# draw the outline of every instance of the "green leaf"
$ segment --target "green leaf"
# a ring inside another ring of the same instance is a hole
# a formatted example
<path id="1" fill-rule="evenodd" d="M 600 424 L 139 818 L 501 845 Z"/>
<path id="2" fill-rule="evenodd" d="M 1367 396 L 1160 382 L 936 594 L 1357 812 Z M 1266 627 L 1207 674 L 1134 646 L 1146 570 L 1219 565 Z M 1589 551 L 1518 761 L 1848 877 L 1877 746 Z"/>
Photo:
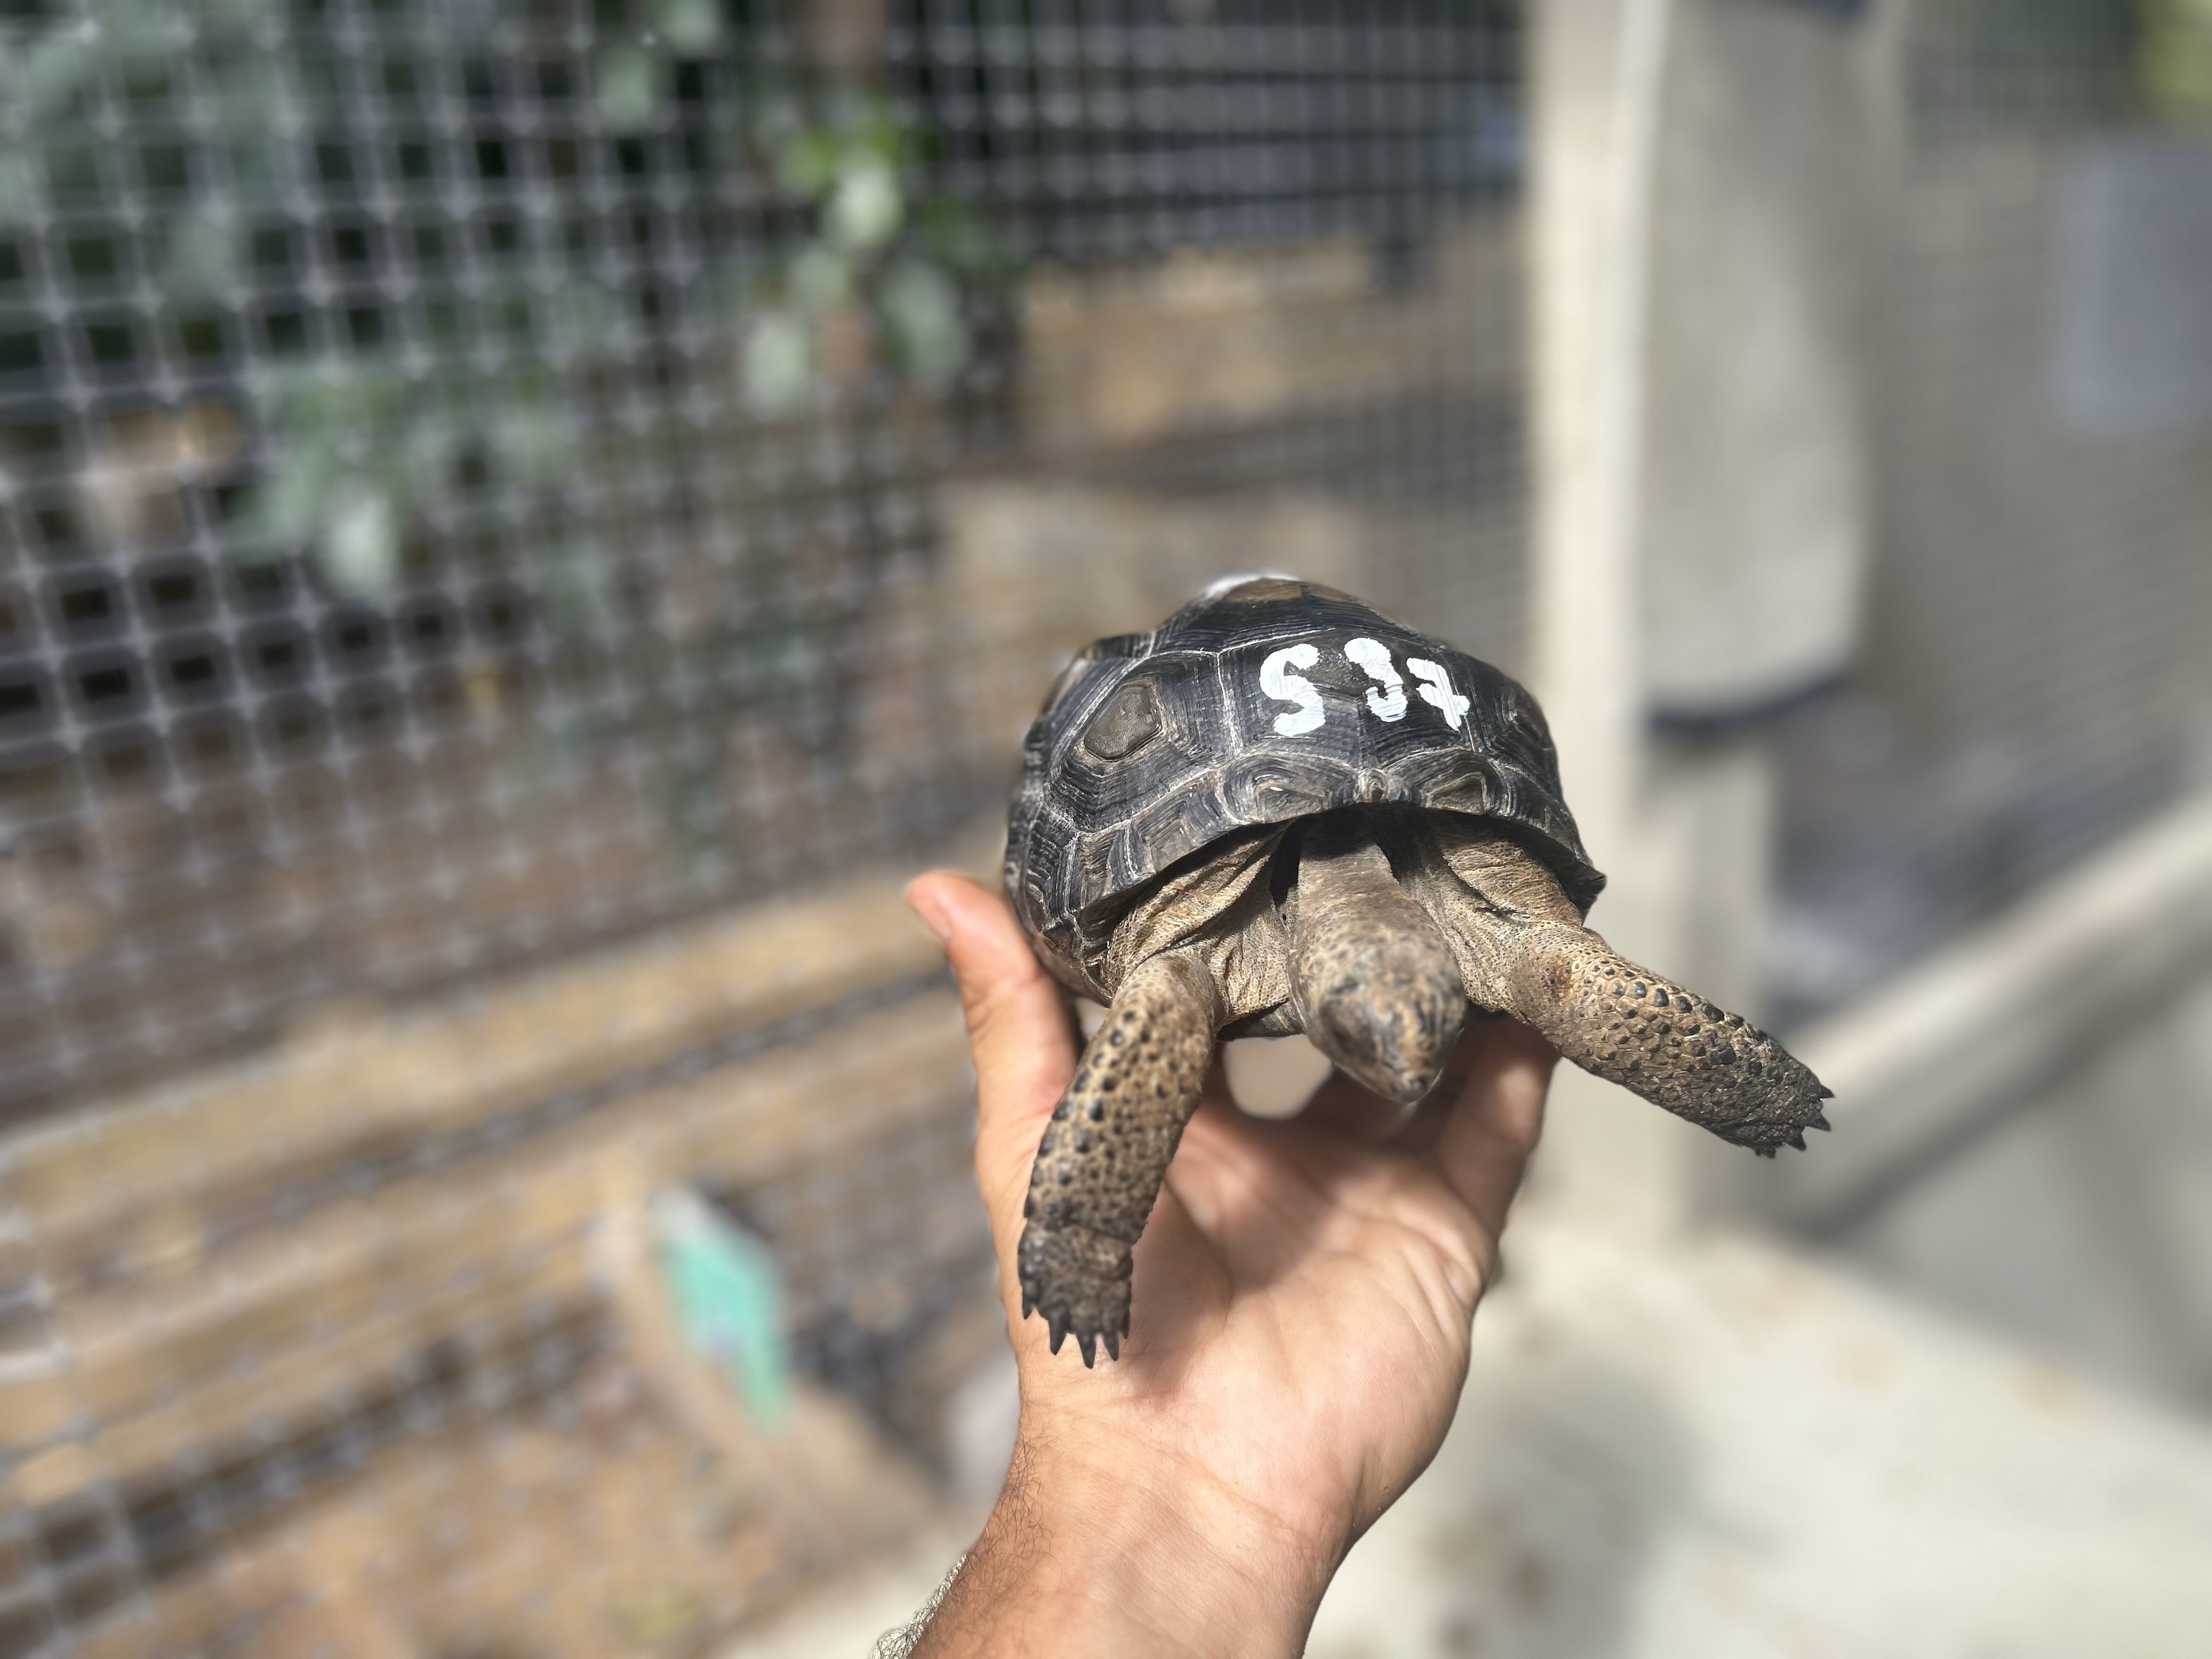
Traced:
<path id="1" fill-rule="evenodd" d="M 388 495 L 358 481 L 351 481 L 336 494 L 330 503 L 317 552 L 317 562 L 326 580 L 341 593 L 361 599 L 383 598 L 398 583 L 399 541 L 396 514 Z"/>
<path id="2" fill-rule="evenodd" d="M 824 213 L 824 228 L 833 240 L 853 250 L 866 252 L 884 245 L 896 234 L 904 215 L 903 198 L 896 168 L 878 155 L 866 155 L 848 161 L 840 168 L 834 192 Z"/>
<path id="3" fill-rule="evenodd" d="M 659 65 L 653 56 L 640 46 L 622 44 L 601 53 L 594 64 L 595 104 L 601 119 L 610 131 L 621 136 L 640 132 L 650 125 L 659 106 Z"/>
<path id="4" fill-rule="evenodd" d="M 88 20 L 50 27 L 22 57 L 9 87 L 26 129 L 33 129 L 60 113 L 98 70 L 105 42 L 99 24 Z"/>
<path id="5" fill-rule="evenodd" d="M 191 29 L 175 7 L 154 0 L 107 0 L 96 9 L 102 58 L 128 75 L 141 66 L 171 56 L 190 45 Z"/>
<path id="6" fill-rule="evenodd" d="M 39 172 L 33 157 L 20 148 L 0 149 L 0 222 L 12 222 L 29 217 L 37 209 L 42 196 Z"/>
<path id="7" fill-rule="evenodd" d="M 716 0 L 661 0 L 658 13 L 657 26 L 659 33 L 674 52 L 689 56 L 699 56 L 712 51 L 722 43 L 722 21 Z"/>
<path id="8" fill-rule="evenodd" d="M 247 27 L 274 15 L 278 10 L 279 0 L 200 0 L 207 21 L 216 25 L 232 27 Z"/>
<path id="9" fill-rule="evenodd" d="M 842 154 L 835 135 L 820 130 L 802 128 L 781 144 L 775 159 L 778 180 L 785 189 L 810 197 L 818 197 L 831 187 L 836 179 Z"/>
<path id="10" fill-rule="evenodd" d="M 296 105 L 289 78 L 278 65 L 258 55 L 214 65 L 210 78 L 216 118 L 221 127 L 233 133 L 261 133 L 264 138 L 276 132 Z M 266 145 L 247 146 L 248 152 L 262 150 Z"/>
<path id="11" fill-rule="evenodd" d="M 878 95 L 869 94 L 848 123 L 848 154 L 863 155 L 891 167 L 897 166 L 905 147 L 905 132 L 890 105 Z"/>
<path id="12" fill-rule="evenodd" d="M 522 482 L 536 485 L 551 484 L 570 472 L 580 458 L 573 428 L 548 398 L 505 410 L 492 428 L 495 447 L 502 464 Z"/>
<path id="13" fill-rule="evenodd" d="M 546 300 L 544 341 L 549 357 L 557 362 L 593 347 L 620 349 L 622 321 L 611 295 L 596 283 L 580 281 L 562 283 Z"/>
<path id="14" fill-rule="evenodd" d="M 850 258 L 841 250 L 823 241 L 807 245 L 790 264 L 783 286 L 791 302 L 802 314 L 816 318 L 843 300 L 852 289 L 854 271 Z"/>
<path id="15" fill-rule="evenodd" d="M 2161 115 L 2179 124 L 2212 123 L 2212 0 L 2147 0 L 2141 56 L 2143 85 L 2154 108 Z"/>
<path id="16" fill-rule="evenodd" d="M 196 204 L 172 230 L 163 258 L 163 286 L 172 298 L 186 301 L 213 296 L 235 285 L 239 274 L 239 234 L 234 217 L 216 203 Z"/>
<path id="17" fill-rule="evenodd" d="M 774 419 L 797 410 L 812 388 L 814 368 L 811 334 L 802 319 L 788 312 L 775 308 L 759 313 L 753 320 L 744 343 L 742 358 L 742 396 L 748 409 L 759 417 Z"/>
<path id="18" fill-rule="evenodd" d="M 997 288 L 1012 277 L 1015 263 L 1003 242 L 979 212 L 966 203 L 939 197 L 929 202 L 920 215 L 922 243 L 940 263 L 968 281 Z"/>
<path id="19" fill-rule="evenodd" d="M 423 332 L 428 339 L 442 351 L 452 352 L 465 343 L 468 331 L 462 307 L 455 299 L 434 295 L 425 299 L 422 309 Z"/>
<path id="20" fill-rule="evenodd" d="M 969 363 L 972 339 L 962 314 L 957 287 L 940 267 L 917 258 L 899 260 L 885 272 L 876 299 L 893 362 L 904 374 L 929 390 L 942 390 Z"/>
<path id="21" fill-rule="evenodd" d="M 257 486 L 244 518 L 241 539 L 252 550 L 274 554 L 284 544 L 301 541 L 313 534 L 319 522 L 320 506 L 338 471 L 335 455 L 325 447 L 303 444 L 287 448 L 270 473 Z"/>
<path id="22" fill-rule="evenodd" d="M 750 142 L 763 152 L 775 155 L 779 172 L 783 165 L 782 148 L 806 129 L 799 100 L 778 82 L 756 82 L 751 88 L 750 126 Z"/>
<path id="23" fill-rule="evenodd" d="M 554 532 L 544 550 L 548 598 L 556 619 L 563 625 L 578 629 L 587 629 L 605 615 L 611 589 L 611 572 L 598 547 L 569 523 Z"/>

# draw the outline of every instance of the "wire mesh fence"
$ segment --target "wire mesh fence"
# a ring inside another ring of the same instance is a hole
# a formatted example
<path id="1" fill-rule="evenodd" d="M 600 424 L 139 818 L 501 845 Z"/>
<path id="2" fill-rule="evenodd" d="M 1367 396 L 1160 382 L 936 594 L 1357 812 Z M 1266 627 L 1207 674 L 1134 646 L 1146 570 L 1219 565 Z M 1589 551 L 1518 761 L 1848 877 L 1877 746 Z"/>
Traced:
<path id="1" fill-rule="evenodd" d="M 914 1531 L 1004 1458 L 1005 1346 L 967 1161 L 968 1075 L 934 949 L 901 915 L 896 878 L 925 857 L 987 863 L 1023 726 L 1069 649 L 1157 620 L 1214 575 L 1275 568 L 1336 583 L 1518 671 L 1528 581 L 1520 9 L 1437 0 L 1341 4 L 492 0 L 46 0 L 0 9 L 0 1656 L 702 1652 L 873 1545 Z M 1845 999 L 2203 775 L 2212 479 L 2202 271 L 2212 236 L 2190 40 L 2160 4 L 1925 1 L 1899 66 L 1905 129 L 1873 347 L 1873 593 L 1858 665 L 1771 726 L 1784 784 L 1772 999 L 1784 1018 Z"/>
<path id="2" fill-rule="evenodd" d="M 1389 499 L 1396 477 L 1514 477 L 1510 389 L 1514 331 L 1503 303 L 1481 321 L 1496 361 L 1482 362 L 1422 261 L 1510 296 L 1479 212 L 1514 176 L 1510 38 L 1479 18 L 1176 22 L 822 16 L 764 36 L 697 5 L 591 23 L 566 9 L 269 6 L 191 21 L 127 5 L 19 26 L 18 159 L 8 251 L 9 831 L 15 880 L 7 1095 L 20 1106 L 268 1032 L 288 1008 L 360 986 L 389 993 L 482 971 L 826 868 L 975 811 L 1002 782 L 1003 732 L 974 734 L 921 594 L 946 564 L 935 484 L 980 455 L 1131 456 L 1169 434 L 1182 491 L 1268 489 L 1334 455 L 1369 497 Z M 1407 408 L 1383 478 L 1349 461 L 1370 404 Z M 1410 398 L 1454 396 L 1455 426 L 1410 418 Z M 1180 252 L 1124 290 L 1096 270 Z M 1193 428 L 1240 446 L 1213 467 Z"/>
<path id="3" fill-rule="evenodd" d="M 894 873 L 932 849 L 975 855 L 1002 805 L 1023 724 L 1068 648 L 1159 617 L 1212 574 L 1280 567 L 1341 582 L 1513 664 L 1524 586 L 1518 25 L 1508 7 L 806 3 L 784 9 L 684 0 L 242 0 L 203 8 L 58 0 L 8 10 L 0 124 L 0 1114 L 7 1116 L 0 1654 L 659 1653 L 702 1650 L 872 1543 L 915 1528 L 993 1451 L 1003 1343 L 967 1160 L 965 1060 L 931 949 L 898 914 Z"/>
<path id="4" fill-rule="evenodd" d="M 2020 6 L 1933 0 L 1905 13 L 1893 242 L 1872 335 L 1880 362 L 1871 415 L 1878 507 L 1864 650 L 1847 684 L 1785 723 L 1782 894 L 1774 928 L 1772 991 L 1784 1017 L 1837 1004 L 2122 831 L 2208 775 L 2212 686 L 2203 641 L 2212 621 L 2212 308 L 2202 276 L 2212 244 L 2212 147 L 2205 143 L 2207 41 L 2184 7 L 2063 0 Z"/>

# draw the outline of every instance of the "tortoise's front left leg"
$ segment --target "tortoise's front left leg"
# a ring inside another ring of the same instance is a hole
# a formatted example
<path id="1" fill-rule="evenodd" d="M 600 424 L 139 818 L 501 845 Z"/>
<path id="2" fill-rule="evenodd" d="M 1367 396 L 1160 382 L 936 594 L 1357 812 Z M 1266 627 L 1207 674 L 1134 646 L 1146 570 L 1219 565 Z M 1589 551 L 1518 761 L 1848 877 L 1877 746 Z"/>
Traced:
<path id="1" fill-rule="evenodd" d="M 1832 1094 L 1814 1073 L 1772 1037 L 1741 1018 L 1614 952 L 1602 937 L 1585 927 L 1552 923 L 1518 925 L 1493 920 L 1490 941 L 1503 960 L 1504 1009 L 1539 1030 L 1568 1060 L 1735 1143 L 1771 1158 L 1782 1145 L 1804 1149 L 1804 1129 L 1830 1127 L 1820 1106 Z"/>
<path id="2" fill-rule="evenodd" d="M 1804 1147 L 1803 1130 L 1829 1127 L 1820 1106 L 1832 1092 L 1781 1044 L 1739 1016 L 1617 954 L 1601 936 L 1586 927 L 1550 870 L 1514 842 L 1481 827 L 1439 818 L 1416 827 L 1424 848 L 1417 867 L 1417 892 L 1460 958 L 1470 998 L 1533 1026 L 1570 1061 L 1736 1144 L 1771 1157 L 1780 1146 Z"/>
<path id="3" fill-rule="evenodd" d="M 1186 1122 L 1198 1104 L 1212 1055 L 1218 999 L 1212 975 L 1193 954 L 1177 951 L 1148 958 L 1129 970 L 1041 1139 L 1024 1212 L 1026 1224 L 1017 1256 L 1024 1318 L 1034 1310 L 1047 1321 L 1053 1353 L 1073 1332 L 1087 1368 L 1094 1364 L 1096 1345 L 1115 1358 L 1128 1325 L 1133 1246 L 1142 1232 Z"/>

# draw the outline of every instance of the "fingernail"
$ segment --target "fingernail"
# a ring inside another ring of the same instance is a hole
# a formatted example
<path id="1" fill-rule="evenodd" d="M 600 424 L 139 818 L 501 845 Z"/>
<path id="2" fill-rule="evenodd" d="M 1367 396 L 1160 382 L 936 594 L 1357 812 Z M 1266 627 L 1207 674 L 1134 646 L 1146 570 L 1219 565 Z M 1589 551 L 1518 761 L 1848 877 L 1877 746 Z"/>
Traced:
<path id="1" fill-rule="evenodd" d="M 942 945 L 948 943 L 951 929 L 949 919 L 937 905 L 923 900 L 910 891 L 905 896 L 909 907 Z"/>

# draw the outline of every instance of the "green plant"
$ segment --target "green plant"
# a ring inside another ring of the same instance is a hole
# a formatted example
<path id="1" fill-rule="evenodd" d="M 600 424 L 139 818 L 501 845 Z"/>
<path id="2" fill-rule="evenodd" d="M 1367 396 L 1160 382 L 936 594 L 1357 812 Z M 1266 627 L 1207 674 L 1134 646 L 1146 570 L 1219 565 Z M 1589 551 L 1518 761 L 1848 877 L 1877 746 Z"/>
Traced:
<path id="1" fill-rule="evenodd" d="M 2212 124 L 2212 0 L 1924 0 L 1914 15 L 1921 58 L 1940 66 L 1942 73 L 1930 76 L 1919 112 L 1924 121 L 1954 128 L 1986 124 L 2064 131 L 2152 120 L 2179 127 Z"/>
<path id="2" fill-rule="evenodd" d="M 900 124 L 890 102 L 869 89 L 831 83 L 808 98 L 795 88 L 766 88 L 742 137 L 744 154 L 806 212 L 809 228 L 750 275 L 738 291 L 737 309 L 744 326 L 743 391 L 748 407 L 771 419 L 794 412 L 829 380 L 843 377 L 823 337 L 836 320 L 858 315 L 877 348 L 876 358 L 893 374 L 928 391 L 942 390 L 967 366 L 974 346 L 963 312 L 963 292 L 1003 283 L 1009 263 L 977 219 L 959 204 L 941 198 L 914 202 L 908 184 L 918 157 L 915 137 Z"/>
<path id="3" fill-rule="evenodd" d="M 257 50 L 258 32 L 282 19 L 284 0 L 204 0 L 189 12 L 163 0 L 91 0 L 73 15 L 48 16 L 10 32 L 0 71 L 0 224 L 22 227 L 99 177 L 89 104 L 103 90 L 129 105 L 155 108 L 179 91 L 176 65 L 195 41 L 203 48 L 204 82 L 197 94 L 206 119 L 184 200 L 160 213 L 156 269 L 165 294 L 199 298 L 237 280 L 241 233 L 249 221 L 275 212 L 302 182 L 306 132 L 318 91 L 291 54 Z"/>
<path id="4" fill-rule="evenodd" d="M 2212 0 L 2143 0 L 2144 27 L 2141 54 L 2141 71 L 2145 91 L 2154 110 L 2167 119 L 2184 125 L 2212 125 Z"/>
<path id="5" fill-rule="evenodd" d="M 668 119 L 686 66 L 714 65 L 708 165 L 751 178 L 781 222 L 780 233 L 710 291 L 699 319 L 731 343 L 737 402 L 759 420 L 841 405 L 877 374 L 933 392 L 945 389 L 970 361 L 967 295 L 1001 276 L 1006 264 L 977 221 L 953 204 L 917 198 L 913 184 L 927 143 L 879 93 L 852 78 L 805 73 L 750 52 L 717 0 L 596 0 L 594 44 L 583 54 L 601 143 L 630 143 Z M 429 508 L 468 483 L 548 494 L 622 450 L 650 454 L 655 434 L 589 430 L 590 378 L 640 348 L 639 296 L 602 288 L 581 260 L 553 260 L 521 280 L 424 294 L 427 334 L 406 349 L 379 343 L 258 367 L 242 386 L 264 434 L 265 467 L 237 525 L 234 550 L 250 558 L 304 547 L 333 588 L 367 599 L 388 592 L 400 576 L 405 542 Z M 70 194 L 100 193 L 109 113 L 166 111 L 161 142 L 140 147 L 177 176 L 141 204 L 160 295 L 173 309 L 237 290 L 255 234 L 318 188 L 318 150 L 349 141 L 347 108 L 319 9 L 308 0 L 85 0 L 76 12 L 0 29 L 0 228 L 35 227 Z M 564 514 L 545 544 L 563 614 L 585 617 L 610 586 L 603 556 Z M 447 0 L 418 50 L 495 52 L 495 9 L 483 0 Z"/>
<path id="6" fill-rule="evenodd" d="M 402 542 L 410 516 L 469 478 L 494 480 L 526 492 L 550 492 L 578 475 L 590 448 L 573 380 L 594 355 L 618 349 L 623 329 L 620 309 L 605 291 L 579 281 L 538 295 L 516 286 L 426 306 L 430 349 L 410 363 L 393 353 L 355 353 L 283 366 L 264 373 L 254 387 L 257 406 L 277 444 L 276 462 L 250 496 L 235 550 L 244 557 L 264 557 L 289 545 L 313 547 L 322 577 L 341 593 L 368 599 L 392 591 L 400 578 Z M 561 529 L 539 541 L 558 613 L 580 617 L 590 615 L 603 594 L 605 572 L 571 522 L 556 519 Z"/>

